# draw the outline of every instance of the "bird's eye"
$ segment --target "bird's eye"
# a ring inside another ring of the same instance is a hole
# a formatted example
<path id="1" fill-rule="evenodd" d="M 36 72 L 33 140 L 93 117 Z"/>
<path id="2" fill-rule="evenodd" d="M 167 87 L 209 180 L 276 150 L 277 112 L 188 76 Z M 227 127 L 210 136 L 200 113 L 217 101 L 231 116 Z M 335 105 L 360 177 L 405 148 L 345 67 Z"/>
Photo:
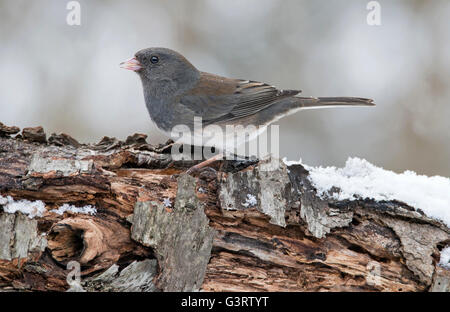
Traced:
<path id="1" fill-rule="evenodd" d="M 151 63 L 155 64 L 159 62 L 159 58 L 156 56 L 151 56 L 150 60 L 151 62 Z"/>

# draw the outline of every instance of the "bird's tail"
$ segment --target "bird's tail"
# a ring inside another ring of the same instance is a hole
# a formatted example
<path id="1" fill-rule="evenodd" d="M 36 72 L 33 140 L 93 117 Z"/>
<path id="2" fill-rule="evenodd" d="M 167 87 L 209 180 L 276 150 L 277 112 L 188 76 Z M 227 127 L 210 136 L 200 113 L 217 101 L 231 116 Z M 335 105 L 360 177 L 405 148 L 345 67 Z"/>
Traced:
<path id="1" fill-rule="evenodd" d="M 257 122 L 260 124 L 269 124 L 289 115 L 293 114 L 300 110 L 307 109 L 323 108 L 342 107 L 374 106 L 373 100 L 365 98 L 347 97 L 321 97 L 317 98 L 311 97 L 299 97 L 295 96 L 282 100 L 275 105 L 272 105 L 265 109 L 260 111 Z"/>
<path id="2" fill-rule="evenodd" d="M 349 106 L 375 106 L 372 99 L 352 97 L 321 97 L 317 98 L 311 97 L 296 97 L 296 106 L 300 108 L 307 109 L 334 107 Z"/>

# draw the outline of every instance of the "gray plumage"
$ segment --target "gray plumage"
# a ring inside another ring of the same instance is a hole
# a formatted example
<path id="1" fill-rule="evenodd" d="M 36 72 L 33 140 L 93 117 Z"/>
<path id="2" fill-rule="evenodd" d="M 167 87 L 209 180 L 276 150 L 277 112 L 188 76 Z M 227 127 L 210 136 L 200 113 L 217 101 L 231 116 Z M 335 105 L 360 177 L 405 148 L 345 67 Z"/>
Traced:
<path id="1" fill-rule="evenodd" d="M 349 97 L 322 97 L 316 98 L 299 96 L 300 90 L 282 90 L 270 85 L 254 81 L 227 78 L 199 71 L 190 62 L 177 52 L 163 48 L 147 48 L 136 53 L 132 63 L 137 67 L 132 67 L 141 77 L 146 105 L 152 119 L 161 130 L 168 132 L 176 125 L 183 124 L 192 128 L 195 115 L 202 117 L 203 126 L 211 125 L 241 124 L 245 126 L 251 123 L 257 126 L 265 126 L 276 120 L 300 109 L 320 107 L 343 106 L 374 106 L 372 99 Z"/>

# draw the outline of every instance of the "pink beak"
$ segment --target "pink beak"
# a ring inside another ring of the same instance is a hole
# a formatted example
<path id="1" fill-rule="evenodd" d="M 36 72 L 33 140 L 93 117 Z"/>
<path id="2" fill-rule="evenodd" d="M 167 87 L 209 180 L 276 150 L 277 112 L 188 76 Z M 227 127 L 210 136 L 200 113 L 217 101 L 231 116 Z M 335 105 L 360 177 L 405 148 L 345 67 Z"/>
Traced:
<path id="1" fill-rule="evenodd" d="M 121 63 L 120 62 L 120 67 L 126 69 L 134 71 L 137 71 L 143 68 L 140 62 L 134 57 L 131 58 L 130 58 Z"/>

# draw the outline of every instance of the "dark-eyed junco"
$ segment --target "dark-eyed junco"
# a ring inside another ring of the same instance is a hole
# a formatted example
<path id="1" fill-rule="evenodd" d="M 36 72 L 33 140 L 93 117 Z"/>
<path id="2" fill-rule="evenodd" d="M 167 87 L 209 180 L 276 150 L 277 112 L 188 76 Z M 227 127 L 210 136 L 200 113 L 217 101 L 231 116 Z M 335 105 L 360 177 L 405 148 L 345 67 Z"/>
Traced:
<path id="1" fill-rule="evenodd" d="M 269 124 L 283 117 L 302 109 L 341 106 L 374 106 L 372 99 L 349 97 L 299 97 L 300 90 L 281 90 L 265 83 L 247 80 L 226 78 L 197 70 L 185 57 L 175 51 L 165 48 L 148 48 L 139 51 L 131 58 L 121 63 L 121 67 L 138 73 L 142 82 L 146 105 L 152 119 L 158 128 L 170 136 L 175 126 L 184 124 L 195 138 L 196 134 L 194 121 L 201 119 L 201 130 L 219 128 L 224 131 L 203 131 L 201 135 L 202 145 L 215 146 L 223 150 L 227 150 L 229 146 L 235 146 L 258 135 Z M 239 139 L 240 133 L 235 133 L 232 138 L 241 142 L 229 144 L 230 137 L 224 138 L 225 129 L 227 125 L 232 126 L 240 125 L 245 126 L 252 125 L 257 128 L 252 135 Z M 185 136 L 181 141 L 186 144 L 192 144 L 192 136 Z"/>

